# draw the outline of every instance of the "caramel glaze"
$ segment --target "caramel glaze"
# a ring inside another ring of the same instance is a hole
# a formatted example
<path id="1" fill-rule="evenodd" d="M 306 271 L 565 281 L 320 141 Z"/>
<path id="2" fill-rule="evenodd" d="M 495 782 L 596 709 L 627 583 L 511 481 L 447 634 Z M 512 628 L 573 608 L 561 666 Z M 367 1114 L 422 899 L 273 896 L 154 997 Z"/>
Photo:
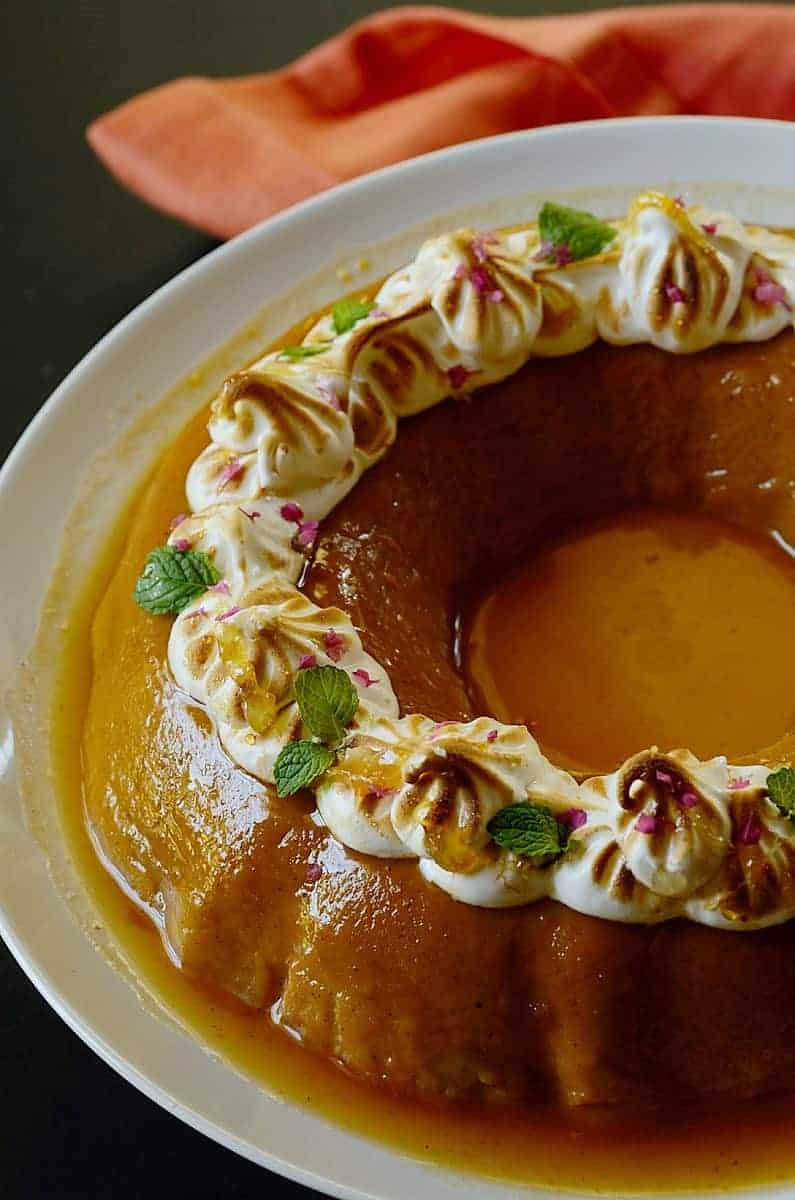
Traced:
<path id="1" fill-rule="evenodd" d="M 509 911 L 486 911 L 459 904 L 423 881 L 414 863 L 367 859 L 346 851 L 311 820 L 309 800 L 280 800 L 226 759 L 203 712 L 176 692 L 163 667 L 170 622 L 137 610 L 130 597 L 143 558 L 184 504 L 181 489 L 187 467 L 206 439 L 198 419 L 166 456 L 132 522 L 126 551 L 97 610 L 93 630 L 93 677 L 84 730 L 84 797 L 88 826 L 101 855 L 139 905 L 160 925 L 170 953 L 187 975 L 273 1014 L 308 1046 L 362 1078 L 407 1095 L 456 1097 L 469 1113 L 486 1099 L 622 1105 L 721 1095 L 735 1100 L 782 1086 L 795 1064 L 795 927 L 737 936 L 679 923 L 650 929 L 596 921 L 550 903 Z M 557 528 L 579 517 L 656 504 L 708 509 L 754 528 L 779 528 L 792 537 L 791 499 L 785 490 L 794 449 L 795 342 L 788 334 L 767 345 L 726 348 L 681 360 L 647 348 L 596 347 L 568 360 L 533 363 L 512 380 L 465 405 L 448 405 L 403 424 L 397 445 L 327 520 L 305 587 L 316 601 L 348 608 L 370 651 L 387 666 L 403 706 L 442 719 L 472 715 L 472 705 L 454 659 L 455 623 L 465 592 L 516 562 Z M 626 1108 L 616 1110 L 620 1128 L 633 1124 Z"/>

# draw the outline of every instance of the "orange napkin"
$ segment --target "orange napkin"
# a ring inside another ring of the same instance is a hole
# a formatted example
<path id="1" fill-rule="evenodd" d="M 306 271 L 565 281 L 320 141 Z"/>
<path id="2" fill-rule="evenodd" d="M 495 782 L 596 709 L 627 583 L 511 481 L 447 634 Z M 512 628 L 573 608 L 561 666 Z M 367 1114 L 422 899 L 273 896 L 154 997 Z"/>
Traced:
<path id="1" fill-rule="evenodd" d="M 147 92 L 92 123 L 87 133 L 93 149 L 124 184 L 158 207 L 219 236 L 228 237 L 284 207 L 346 179 L 396 161 L 454 143 L 501 132 L 569 121 L 638 114 L 696 113 L 795 118 L 795 8 L 783 5 L 700 5 L 623 8 L 592 13 L 516 19 L 471 15 L 436 7 L 387 9 L 358 23 L 285 68 L 265 74 L 225 80 L 184 78 Z"/>

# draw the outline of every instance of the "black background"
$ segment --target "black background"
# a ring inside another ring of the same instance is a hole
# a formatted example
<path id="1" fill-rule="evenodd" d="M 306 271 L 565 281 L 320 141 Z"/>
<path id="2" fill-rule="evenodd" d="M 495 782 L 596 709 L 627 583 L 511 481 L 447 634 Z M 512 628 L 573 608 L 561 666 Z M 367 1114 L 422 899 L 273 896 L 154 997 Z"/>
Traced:
<path id="1" fill-rule="evenodd" d="M 2 176 L 0 232 L 4 245 L 0 355 L 7 396 L 0 407 L 0 460 L 59 381 L 104 333 L 156 287 L 215 245 L 209 238 L 155 212 L 117 186 L 93 158 L 82 133 L 90 119 L 141 90 L 182 74 L 237 75 L 279 66 L 378 6 L 355 0 L 4 0 L 0 89 Z M 314 1194 L 255 1167 L 190 1130 L 133 1089 L 83 1045 L 45 1004 L 0 943 L 0 1065 L 3 1098 L 0 1143 L 0 1187 L 7 1200 L 38 1197 L 192 1197 L 309 1197 Z M 486 0 L 471 7 L 509 15 L 599 7 L 598 3 Z"/>

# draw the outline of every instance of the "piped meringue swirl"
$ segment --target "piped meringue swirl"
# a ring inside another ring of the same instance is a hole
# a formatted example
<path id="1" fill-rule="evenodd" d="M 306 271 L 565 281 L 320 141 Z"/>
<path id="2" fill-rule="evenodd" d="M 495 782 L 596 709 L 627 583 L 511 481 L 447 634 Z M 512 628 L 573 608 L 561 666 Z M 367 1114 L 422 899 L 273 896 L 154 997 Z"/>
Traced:
<path id="1" fill-rule="evenodd" d="M 536 225 L 485 233 L 463 228 L 424 243 L 413 262 L 385 280 L 361 318 L 338 335 L 331 313 L 317 320 L 296 352 L 273 351 L 228 379 L 211 409 L 210 443 L 190 468 L 185 489 L 193 512 L 171 533 L 171 544 L 203 551 L 212 559 L 221 581 L 176 617 L 167 654 L 176 683 L 209 711 L 225 749 L 241 767 L 270 784 L 277 755 L 288 742 L 306 735 L 295 698 L 294 678 L 305 666 L 331 663 L 348 672 L 359 693 L 359 709 L 333 764 L 314 785 L 319 817 L 347 847 L 366 855 L 416 859 L 425 878 L 461 902 L 488 907 L 513 906 L 551 897 L 579 911 L 604 919 L 651 924 L 678 916 L 730 930 L 758 928 L 795 917 L 795 823 L 779 811 L 767 791 L 768 767 L 730 768 L 722 757 L 702 763 L 686 750 L 645 750 L 608 775 L 578 782 L 548 762 L 527 730 L 485 718 L 437 724 L 420 715 L 401 716 L 387 673 L 364 650 L 358 633 L 342 610 L 314 606 L 296 587 L 313 537 L 300 537 L 306 521 L 313 529 L 390 448 L 400 419 L 506 378 L 534 356 L 573 354 L 600 338 L 620 346 L 645 341 L 672 353 L 692 353 L 723 342 L 769 339 L 792 323 L 795 292 L 795 239 L 651 191 L 639 194 L 604 251 L 586 259 L 556 262 L 544 251 Z M 535 861 L 496 844 L 488 825 L 503 808 L 525 803 L 545 806 L 558 821 L 565 850 Z"/>

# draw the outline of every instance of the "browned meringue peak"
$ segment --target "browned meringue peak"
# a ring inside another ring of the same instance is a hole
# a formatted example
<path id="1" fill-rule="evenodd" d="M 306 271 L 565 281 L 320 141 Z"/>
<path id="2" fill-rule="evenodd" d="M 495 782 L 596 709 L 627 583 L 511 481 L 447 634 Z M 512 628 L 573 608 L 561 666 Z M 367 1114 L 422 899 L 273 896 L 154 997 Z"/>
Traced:
<path id="1" fill-rule="evenodd" d="M 347 671 L 359 693 L 360 705 L 353 728 L 376 715 L 397 715 L 397 704 L 387 676 L 361 646 L 361 642 L 348 617 L 338 608 L 319 609 L 301 591 L 277 577 L 246 591 L 234 605 L 226 595 L 211 591 L 177 617 L 170 635 L 168 657 L 177 684 L 194 699 L 205 705 L 217 723 L 221 740 L 236 762 L 259 778 L 273 783 L 273 765 L 282 746 L 300 733 L 301 719 L 294 698 L 294 675 L 310 658 L 320 665 L 333 662 Z"/>
<path id="2" fill-rule="evenodd" d="M 686 750 L 661 755 L 654 747 L 627 761 L 618 772 L 613 785 L 608 788 L 608 814 L 620 842 L 626 862 L 636 879 L 657 894 L 671 897 L 691 894 L 716 873 L 727 851 L 732 830 L 726 803 L 728 775 L 725 759 L 719 758 L 702 763 Z"/>
<path id="3" fill-rule="evenodd" d="M 201 551 L 210 558 L 222 582 L 228 584 L 230 596 L 238 597 L 247 589 L 276 575 L 293 582 L 298 579 L 305 562 L 304 556 L 292 547 L 296 524 L 285 520 L 272 503 L 265 501 L 252 508 L 225 503 L 211 506 L 196 515 L 187 517 L 176 526 L 169 537 L 169 543 L 178 547 Z"/>
<path id="4" fill-rule="evenodd" d="M 573 806 L 578 787 L 571 777 L 550 764 L 524 726 L 503 726 L 486 717 L 465 723 L 426 724 L 418 730 L 419 740 L 402 758 L 402 783 L 394 799 L 391 815 L 396 834 L 419 857 L 432 860 L 445 871 L 468 874 L 493 863 L 500 855 L 487 829 L 490 818 L 507 805 L 528 800 L 547 805 L 561 814 Z"/>
<path id="5" fill-rule="evenodd" d="M 261 496 L 262 492 L 260 481 L 258 461 L 256 451 L 238 455 L 224 447 L 211 442 L 191 465 L 186 480 L 186 495 L 191 509 L 197 513 L 217 504 L 244 504 Z"/>
<path id="6" fill-rule="evenodd" d="M 769 798 L 766 783 L 769 769 L 757 766 L 736 771 L 729 794 L 728 809 L 731 826 L 731 841 L 718 871 L 708 883 L 685 903 L 684 912 L 691 920 L 729 930 L 756 929 L 783 922 L 795 916 L 795 822 L 781 813 Z"/>

